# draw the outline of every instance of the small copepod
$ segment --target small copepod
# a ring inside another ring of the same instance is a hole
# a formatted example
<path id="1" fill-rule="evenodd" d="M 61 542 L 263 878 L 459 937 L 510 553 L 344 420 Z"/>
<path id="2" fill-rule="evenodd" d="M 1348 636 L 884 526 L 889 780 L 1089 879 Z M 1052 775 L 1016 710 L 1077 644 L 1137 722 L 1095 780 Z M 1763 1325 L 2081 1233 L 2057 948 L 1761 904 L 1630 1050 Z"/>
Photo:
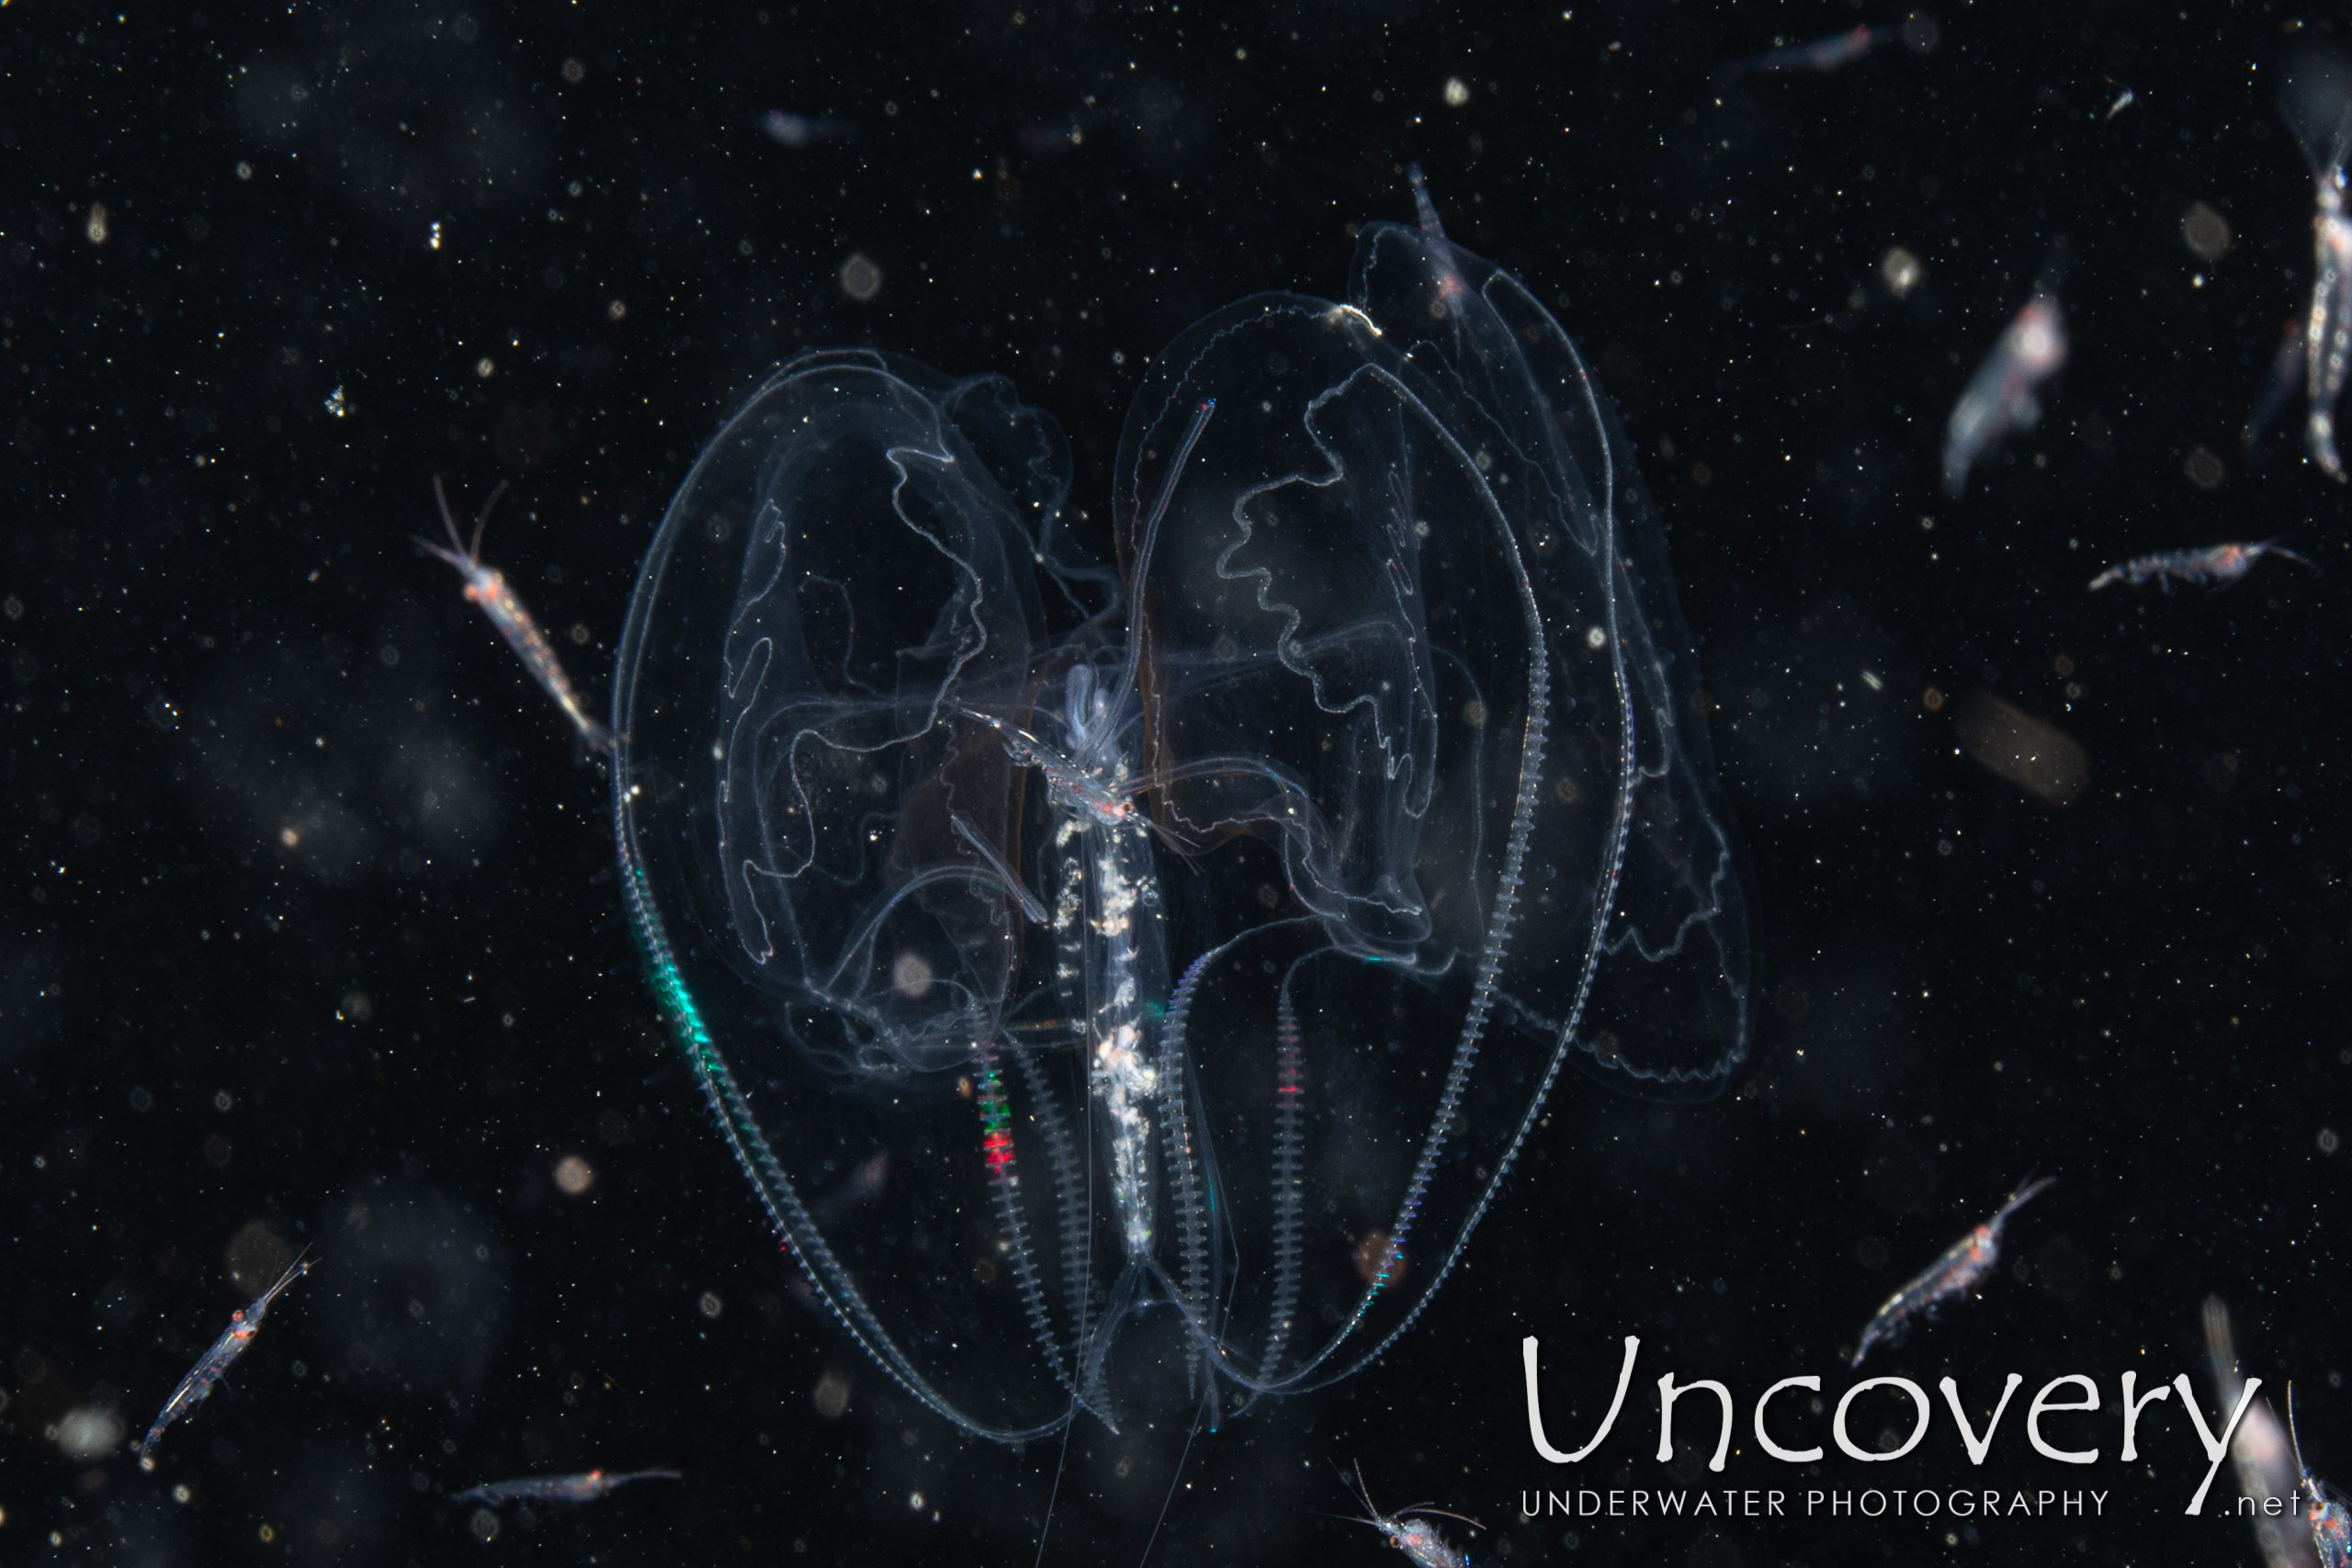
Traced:
<path id="1" fill-rule="evenodd" d="M 2095 592 L 2121 581 L 2138 587 L 2154 581 L 2168 593 L 2174 581 L 2196 584 L 2216 583 L 2226 585 L 2243 577 L 2257 558 L 2274 553 L 2309 567 L 2307 558 L 2273 541 L 2221 544 L 2204 548 L 2159 552 L 2134 558 L 2106 569 L 2090 581 L 2089 588 Z"/>
<path id="2" fill-rule="evenodd" d="M 177 1384 L 136 1450 L 142 1469 L 153 1469 L 153 1451 L 164 1430 L 173 1423 L 191 1416 L 224 1375 L 231 1364 L 250 1346 L 272 1302 L 311 1267 L 303 1255 L 299 1255 L 277 1281 L 246 1307 L 232 1313 L 230 1325 Z"/>
<path id="3" fill-rule="evenodd" d="M 499 570 L 482 564 L 478 553 L 488 515 L 506 489 L 502 482 L 478 514 L 470 545 L 461 538 L 437 475 L 434 482 L 436 502 L 450 542 L 447 547 L 418 536 L 414 543 L 457 570 L 466 581 L 465 597 L 481 607 L 534 679 L 556 701 L 582 739 L 595 751 L 610 751 L 613 737 L 605 727 L 590 716 L 548 640 Z"/>
<path id="4" fill-rule="evenodd" d="M 2015 1211 L 2053 1184 L 2054 1177 L 2032 1180 L 2013 1194 L 1996 1214 L 1955 1243 L 1927 1269 L 1911 1280 L 1885 1302 L 1865 1326 L 1850 1365 L 1858 1368 L 1874 1345 L 1894 1342 L 1906 1331 L 1913 1318 L 1923 1313 L 1932 1314 L 1945 1300 L 1972 1292 L 1997 1263 L 2000 1242 L 2006 1221 Z"/>
<path id="5" fill-rule="evenodd" d="M 494 1507 L 511 1502 L 580 1504 L 599 1499 L 622 1485 L 650 1479 L 683 1480 L 683 1472 L 673 1468 L 662 1467 L 629 1472 L 608 1472 L 600 1469 L 582 1473 L 546 1477 L 529 1477 L 486 1483 L 450 1495 L 450 1503 L 477 1503 Z"/>
<path id="6" fill-rule="evenodd" d="M 1351 1522 L 1361 1522 L 1380 1530 L 1392 1547 L 1403 1552 L 1417 1568 L 1468 1568 L 1469 1557 L 1453 1547 L 1428 1520 L 1428 1516 L 1456 1519 L 1480 1530 L 1486 1528 L 1474 1519 L 1426 1504 L 1418 1504 L 1385 1516 L 1372 1502 L 1359 1465 L 1355 1467 L 1355 1491 L 1368 1516 L 1353 1517 Z"/>
<path id="7" fill-rule="evenodd" d="M 2295 1430 L 2292 1383 L 2287 1388 L 2290 1437 L 2301 1485 L 2308 1495 L 2305 1517 L 2312 1532 L 2312 1543 L 2324 1568 L 2352 1568 L 2352 1512 L 2335 1493 L 2311 1472 L 2301 1456 L 2299 1434 Z"/>
<path id="8" fill-rule="evenodd" d="M 2064 364 L 2068 344 L 2053 280 L 2044 277 L 1973 378 L 1951 411 L 1942 457 L 1944 489 L 1955 500 L 1963 492 L 1969 469 L 1984 451 L 2011 431 L 2031 429 L 2041 413 L 2036 389 Z"/>

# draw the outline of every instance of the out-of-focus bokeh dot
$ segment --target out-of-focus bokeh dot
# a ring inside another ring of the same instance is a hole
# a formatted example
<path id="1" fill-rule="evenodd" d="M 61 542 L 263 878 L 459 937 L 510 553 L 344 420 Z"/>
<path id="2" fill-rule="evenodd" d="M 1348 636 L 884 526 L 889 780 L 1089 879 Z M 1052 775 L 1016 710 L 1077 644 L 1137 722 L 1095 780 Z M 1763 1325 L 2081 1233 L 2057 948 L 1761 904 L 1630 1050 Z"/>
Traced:
<path id="1" fill-rule="evenodd" d="M 568 1197 L 579 1197 L 589 1191 L 595 1182 L 596 1173 L 590 1162 L 575 1152 L 562 1155 L 554 1164 L 552 1177 L 558 1189 Z"/>
<path id="2" fill-rule="evenodd" d="M 266 1222 L 254 1218 L 233 1233 L 224 1250 L 223 1262 L 232 1281 L 243 1294 L 257 1294 L 279 1278 L 294 1260 L 295 1249 L 270 1229 Z"/>

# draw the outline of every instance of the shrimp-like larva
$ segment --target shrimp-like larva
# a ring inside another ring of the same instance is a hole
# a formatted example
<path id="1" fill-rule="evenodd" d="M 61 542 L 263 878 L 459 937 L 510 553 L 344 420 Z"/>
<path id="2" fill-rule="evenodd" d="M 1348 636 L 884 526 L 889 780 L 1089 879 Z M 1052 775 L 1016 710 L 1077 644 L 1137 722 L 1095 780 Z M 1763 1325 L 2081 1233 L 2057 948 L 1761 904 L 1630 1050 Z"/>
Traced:
<path id="1" fill-rule="evenodd" d="M 2054 1183 L 2054 1177 L 2032 1180 L 2014 1193 L 1996 1213 L 1949 1247 L 1931 1267 L 1910 1280 L 1886 1301 L 1865 1327 L 1851 1363 L 1857 1368 L 1874 1346 L 1899 1338 L 1914 1318 L 1924 1313 L 1932 1314 L 1945 1300 L 1972 1292 L 1997 1263 L 2002 1235 L 2007 1217 Z"/>
<path id="2" fill-rule="evenodd" d="M 438 476 L 434 480 L 435 494 L 449 541 L 447 547 L 418 536 L 414 542 L 458 570 L 466 581 L 465 597 L 481 607 L 537 682 L 554 699 L 587 745 L 599 752 L 609 751 L 614 738 L 607 728 L 590 716 L 548 638 L 499 570 L 483 564 L 478 553 L 488 515 L 506 489 L 503 481 L 479 513 L 470 545 L 461 538 Z"/>
<path id="3" fill-rule="evenodd" d="M 1453 1518 L 1477 1529 L 1485 1528 L 1472 1518 L 1420 1503 L 1385 1516 L 1372 1502 L 1358 1464 L 1355 1473 L 1356 1491 L 1369 1516 L 1353 1519 L 1380 1530 L 1392 1547 L 1405 1553 L 1417 1568 L 1468 1568 L 1468 1557 L 1446 1540 L 1423 1515 Z"/>
<path id="4" fill-rule="evenodd" d="M 2064 364 L 2068 344 L 2053 278 L 2045 276 L 1968 384 L 1951 413 L 1942 459 L 1945 491 L 1956 500 L 1964 491 L 1967 473 L 1979 457 L 2008 432 L 2030 430 L 2040 418 L 2039 387 Z"/>
<path id="5" fill-rule="evenodd" d="M 2204 548 L 2159 552 L 2134 558 L 2105 570 L 2091 581 L 2088 587 L 2095 592 L 2121 581 L 2136 587 L 2154 581 L 2169 593 L 2172 582 L 2229 584 L 2243 577 L 2259 557 L 2273 553 L 2308 566 L 2312 564 L 2307 558 L 2273 541 L 2221 544 Z"/>
<path id="6" fill-rule="evenodd" d="M 136 1450 L 142 1468 L 153 1468 L 153 1450 L 168 1426 L 193 1414 L 255 1337 L 271 1303 L 296 1280 L 307 1272 L 311 1264 L 300 1255 L 273 1285 L 246 1307 L 233 1313 L 229 1326 L 178 1383 Z"/>

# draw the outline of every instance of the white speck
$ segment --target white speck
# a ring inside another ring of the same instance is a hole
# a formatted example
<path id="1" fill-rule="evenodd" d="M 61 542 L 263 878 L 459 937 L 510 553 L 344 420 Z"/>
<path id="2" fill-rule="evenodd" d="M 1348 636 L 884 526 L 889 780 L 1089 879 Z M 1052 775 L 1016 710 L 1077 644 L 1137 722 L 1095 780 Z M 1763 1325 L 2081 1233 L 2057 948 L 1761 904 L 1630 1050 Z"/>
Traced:
<path id="1" fill-rule="evenodd" d="M 909 952 L 900 954 L 892 965 L 892 982 L 894 989 L 910 999 L 921 998 L 931 989 L 935 977 L 931 967 L 921 955 Z"/>
<path id="2" fill-rule="evenodd" d="M 64 1413 L 52 1428 L 58 1448 L 69 1458 L 77 1461 L 91 1461 L 110 1452 L 121 1442 L 125 1429 L 121 1418 L 111 1409 L 96 1406 L 78 1406 Z"/>
<path id="3" fill-rule="evenodd" d="M 883 284 L 883 274 L 878 265 L 862 253 L 853 253 L 842 265 L 839 276 L 840 285 L 844 294 L 854 301 L 864 303 L 875 298 Z"/>

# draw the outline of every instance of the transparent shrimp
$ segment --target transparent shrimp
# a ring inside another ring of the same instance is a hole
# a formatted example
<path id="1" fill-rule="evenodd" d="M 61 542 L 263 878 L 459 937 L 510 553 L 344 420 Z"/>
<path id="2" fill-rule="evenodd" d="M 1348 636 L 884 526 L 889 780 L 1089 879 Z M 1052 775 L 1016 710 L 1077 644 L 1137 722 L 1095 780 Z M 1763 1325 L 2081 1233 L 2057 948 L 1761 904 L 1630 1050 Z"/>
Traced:
<path id="1" fill-rule="evenodd" d="M 447 547 L 418 536 L 415 543 L 458 570 L 466 581 L 465 598 L 480 606 L 538 684 L 555 700 L 586 744 L 599 752 L 609 751 L 614 739 L 607 728 L 590 716 L 548 638 L 499 570 L 482 564 L 478 553 L 488 515 L 506 489 L 502 482 L 478 514 L 470 545 L 461 539 L 438 476 L 434 480 L 435 494 L 449 541 Z"/>
<path id="2" fill-rule="evenodd" d="M 2272 553 L 2308 566 L 2311 561 L 2274 541 L 2224 543 L 2204 548 L 2158 552 L 2132 558 L 2105 570 L 2091 581 L 2088 587 L 2095 592 L 2119 582 L 2139 587 L 2154 581 L 2169 593 L 2172 582 L 2229 584 L 2243 577 L 2259 558 Z"/>
<path id="3" fill-rule="evenodd" d="M 673 1468 L 662 1467 L 629 1472 L 608 1472 L 600 1469 L 580 1473 L 558 1476 L 522 1478 L 487 1483 L 451 1495 L 451 1503 L 479 1503 L 492 1507 L 517 1501 L 579 1504 L 599 1499 L 622 1485 L 650 1479 L 683 1480 L 683 1472 Z"/>
<path id="4" fill-rule="evenodd" d="M 1969 470 L 1980 456 L 2009 432 L 2030 429 L 2040 419 L 2037 388 L 2064 364 L 2068 343 L 2053 279 L 2044 277 L 1966 387 L 1951 413 L 1942 459 L 1944 489 L 1955 500 L 1963 492 Z"/>
<path id="5" fill-rule="evenodd" d="M 1873 1346 L 1899 1339 L 1916 1315 L 1933 1313 L 1947 1299 L 1972 1292 L 1997 1263 L 2000 1241 L 2006 1221 L 2015 1211 L 2053 1184 L 2054 1177 L 2032 1180 L 2013 1194 L 1996 1214 L 1949 1247 L 1928 1269 L 1913 1279 L 1889 1298 L 1865 1326 L 1850 1365 L 1858 1368 Z"/>
<path id="6" fill-rule="evenodd" d="M 153 1469 L 153 1451 L 164 1430 L 176 1421 L 188 1417 L 221 1380 L 231 1364 L 250 1346 L 272 1302 L 311 1265 L 300 1254 L 278 1280 L 245 1308 L 233 1312 L 229 1326 L 177 1384 L 136 1450 L 142 1469 Z"/>
<path id="7" fill-rule="evenodd" d="M 2288 1430 L 2282 1429 L 2267 1401 L 2256 1398 L 2262 1380 L 2243 1378 L 2239 1371 L 2227 1306 L 2218 1298 L 2207 1298 L 2202 1315 L 2208 1358 L 2221 1410 L 2229 1413 L 2232 1426 L 2224 1430 L 2224 1450 L 2235 1473 L 2244 1502 L 2239 1514 L 2249 1517 L 2265 1568 L 2320 1568 L 2308 1529 L 2290 1513 L 2302 1479 Z M 2216 1471 L 2222 1454 L 2214 1453 Z"/>
<path id="8" fill-rule="evenodd" d="M 2352 77 L 2337 56 L 2314 52 L 2296 61 L 2288 72 L 2280 107 L 2303 151 L 2314 180 L 2314 273 L 2303 341 L 2307 400 L 2306 446 L 2314 463 L 2332 479 L 2346 479 L 2334 426 L 2335 408 L 2352 363 L 2352 218 L 2346 213 L 2346 157 L 2352 151 Z"/>
<path id="9" fill-rule="evenodd" d="M 1417 1504 L 1385 1516 L 1371 1500 L 1358 1463 L 1354 1472 L 1355 1491 L 1368 1516 L 1351 1519 L 1381 1530 L 1390 1546 L 1403 1552 L 1417 1568 L 1468 1568 L 1469 1557 L 1451 1545 L 1428 1520 L 1428 1516 L 1456 1519 L 1480 1530 L 1485 1528 L 1475 1519 L 1425 1504 Z"/>

